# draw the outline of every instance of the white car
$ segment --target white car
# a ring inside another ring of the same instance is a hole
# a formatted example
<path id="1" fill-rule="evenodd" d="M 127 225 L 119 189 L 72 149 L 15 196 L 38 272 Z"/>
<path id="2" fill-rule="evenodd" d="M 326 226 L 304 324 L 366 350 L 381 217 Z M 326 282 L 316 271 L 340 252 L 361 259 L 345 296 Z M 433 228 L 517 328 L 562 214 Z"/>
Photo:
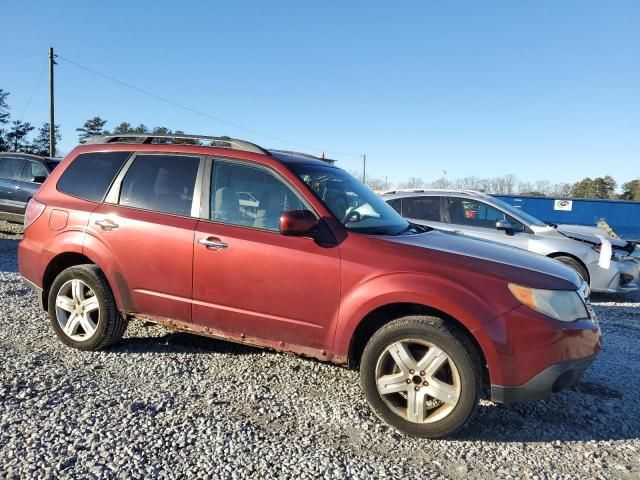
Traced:
<path id="1" fill-rule="evenodd" d="M 404 217 L 414 223 L 509 245 L 553 258 L 573 268 L 584 280 L 589 281 L 592 292 L 626 292 L 636 290 L 640 267 L 638 249 L 634 243 L 609 237 L 603 230 L 593 227 L 570 225 L 549 225 L 523 211 L 487 194 L 468 190 L 416 190 L 387 192 L 381 196 Z"/>

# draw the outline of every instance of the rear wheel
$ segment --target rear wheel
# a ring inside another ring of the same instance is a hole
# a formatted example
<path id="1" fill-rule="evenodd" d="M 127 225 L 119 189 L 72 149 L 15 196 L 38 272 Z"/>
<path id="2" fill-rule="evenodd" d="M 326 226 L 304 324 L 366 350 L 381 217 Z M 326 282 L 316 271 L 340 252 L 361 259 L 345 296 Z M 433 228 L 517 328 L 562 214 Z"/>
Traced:
<path id="1" fill-rule="evenodd" d="M 385 423 L 402 432 L 414 436 L 430 438 L 438 438 L 450 435 L 464 427 L 473 415 L 477 406 L 481 387 L 480 363 L 474 348 L 464 334 L 457 328 L 436 317 L 412 316 L 394 320 L 376 332 L 365 347 L 360 366 L 361 382 L 367 399 L 372 409 Z"/>
<path id="2" fill-rule="evenodd" d="M 572 257 L 564 256 L 558 256 L 556 257 L 552 257 L 556 260 L 572 268 L 581 278 L 583 280 L 588 283 L 589 281 L 589 277 L 587 269 L 579 262 Z"/>
<path id="3" fill-rule="evenodd" d="M 48 304 L 48 310 L 51 324 L 58 338 L 65 344 L 81 350 L 99 350 L 120 340 L 126 327 L 126 321 L 117 310 L 114 298 L 106 279 L 100 269 L 93 265 L 78 265 L 62 271 L 55 279 L 49 291 Z"/>

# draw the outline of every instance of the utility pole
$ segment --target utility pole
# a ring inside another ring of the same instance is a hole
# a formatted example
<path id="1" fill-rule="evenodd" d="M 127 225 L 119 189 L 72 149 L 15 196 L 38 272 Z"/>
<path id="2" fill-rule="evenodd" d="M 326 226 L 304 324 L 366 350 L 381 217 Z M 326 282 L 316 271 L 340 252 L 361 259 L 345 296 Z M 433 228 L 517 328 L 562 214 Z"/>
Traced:
<path id="1" fill-rule="evenodd" d="M 49 157 L 55 157 L 56 150 L 55 147 L 55 126 L 54 103 L 54 71 L 55 59 L 54 52 L 52 47 L 49 48 L 49 79 L 50 101 L 50 111 L 49 134 Z"/>
<path id="2" fill-rule="evenodd" d="M 362 180 L 363 184 L 366 184 L 366 154 L 364 154 L 362 155 L 363 159 L 363 167 Z"/>

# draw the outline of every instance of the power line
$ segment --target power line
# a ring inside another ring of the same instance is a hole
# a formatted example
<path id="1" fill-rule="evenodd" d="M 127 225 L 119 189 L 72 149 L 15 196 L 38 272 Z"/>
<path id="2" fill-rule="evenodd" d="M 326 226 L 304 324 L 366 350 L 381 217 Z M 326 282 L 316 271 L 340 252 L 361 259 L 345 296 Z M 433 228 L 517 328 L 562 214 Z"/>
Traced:
<path id="1" fill-rule="evenodd" d="M 0 63 L 3 64 L 15 62 L 20 61 L 27 59 L 47 55 L 43 53 L 38 53 L 40 54 L 34 54 L 16 57 L 0 58 Z"/>
<path id="2" fill-rule="evenodd" d="M 33 98 L 42 78 L 47 66 L 45 63 L 38 77 L 33 89 L 26 105 L 24 109 L 20 118 L 20 121 L 23 121 L 26 114 L 32 102 Z"/>
<path id="3" fill-rule="evenodd" d="M 274 136 L 260 132 L 220 118 L 181 104 L 138 87 L 80 64 L 60 55 L 56 55 L 56 57 L 79 68 L 89 72 L 125 87 L 146 95 L 155 99 L 198 115 L 235 128 L 279 142 L 307 149 L 325 152 L 334 155 L 357 157 L 362 155 L 328 150 L 318 147 L 298 143 Z"/>

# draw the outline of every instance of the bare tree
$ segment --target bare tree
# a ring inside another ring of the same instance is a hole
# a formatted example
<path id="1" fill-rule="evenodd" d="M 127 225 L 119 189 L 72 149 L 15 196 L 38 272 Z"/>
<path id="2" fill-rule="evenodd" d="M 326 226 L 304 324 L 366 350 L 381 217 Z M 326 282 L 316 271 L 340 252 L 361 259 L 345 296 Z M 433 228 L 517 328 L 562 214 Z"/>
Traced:
<path id="1" fill-rule="evenodd" d="M 405 181 L 406 182 L 401 182 L 398 184 L 398 188 L 405 189 L 417 189 L 422 188 L 425 186 L 425 182 L 422 178 L 416 177 L 410 177 L 410 178 Z"/>

